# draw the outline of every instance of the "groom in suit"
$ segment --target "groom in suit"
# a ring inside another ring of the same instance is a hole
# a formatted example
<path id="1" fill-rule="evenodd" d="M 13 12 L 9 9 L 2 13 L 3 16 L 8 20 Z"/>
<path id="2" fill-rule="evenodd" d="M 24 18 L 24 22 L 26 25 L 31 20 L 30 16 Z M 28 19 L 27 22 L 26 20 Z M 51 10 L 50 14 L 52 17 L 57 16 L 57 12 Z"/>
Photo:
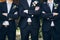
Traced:
<path id="1" fill-rule="evenodd" d="M 38 40 L 38 37 L 40 25 L 40 15 L 41 11 L 40 4 L 40 0 L 19 0 L 19 12 L 20 20 L 19 24 L 21 31 L 21 40 L 29 40 L 28 37 L 29 39 L 29 34 L 31 34 L 31 39 L 34 40 Z"/>
<path id="2" fill-rule="evenodd" d="M 2 3 L 1 4 L 1 15 L 0 19 L 1 21 L 0 20 L 1 26 L 0 30 L 1 34 L 0 38 L 2 38 L 0 40 L 6 40 L 6 34 L 8 38 L 8 40 L 16 40 L 16 27 L 15 18 L 16 20 L 18 16 L 18 12 L 16 11 L 18 11 L 18 7 L 14 2 L 13 0 L 7 0 Z"/>
<path id="3" fill-rule="evenodd" d="M 51 39 L 56 40 L 60 40 L 60 35 L 59 37 L 60 33 L 59 35 L 60 31 L 59 32 L 60 27 L 60 4 L 55 2 L 55 0 L 47 0 L 47 2 L 44 2 L 42 6 L 42 14 L 41 14 L 43 18 L 42 30 L 43 32 L 43 39 L 46 40 L 53 40 Z"/>

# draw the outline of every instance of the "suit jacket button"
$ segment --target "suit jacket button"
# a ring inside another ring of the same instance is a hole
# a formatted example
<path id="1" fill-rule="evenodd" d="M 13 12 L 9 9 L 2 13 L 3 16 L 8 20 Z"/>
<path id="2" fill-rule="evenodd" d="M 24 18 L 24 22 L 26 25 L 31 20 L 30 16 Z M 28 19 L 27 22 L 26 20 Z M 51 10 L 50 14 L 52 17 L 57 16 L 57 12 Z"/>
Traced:
<path id="1" fill-rule="evenodd" d="M 46 19 L 49 20 L 49 18 Z"/>
<path id="2" fill-rule="evenodd" d="M 34 17 L 34 15 L 31 16 Z"/>
<path id="3" fill-rule="evenodd" d="M 9 20 L 12 20 L 12 18 L 9 18 Z"/>

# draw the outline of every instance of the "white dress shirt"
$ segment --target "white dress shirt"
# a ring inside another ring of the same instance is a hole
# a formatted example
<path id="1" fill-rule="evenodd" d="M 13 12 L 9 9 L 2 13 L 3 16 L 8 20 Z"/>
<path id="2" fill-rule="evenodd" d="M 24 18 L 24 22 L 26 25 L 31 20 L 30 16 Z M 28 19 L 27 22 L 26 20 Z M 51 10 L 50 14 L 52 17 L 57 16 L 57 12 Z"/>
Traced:
<path id="1" fill-rule="evenodd" d="M 7 4 L 7 9 L 8 13 L 9 13 L 12 6 L 12 3 L 8 3 L 8 1 L 6 2 Z"/>
<path id="2" fill-rule="evenodd" d="M 32 0 L 27 0 L 27 2 L 29 6 L 30 7 Z M 28 17 L 27 22 L 32 22 L 31 18 L 29 18 Z"/>
<path id="3" fill-rule="evenodd" d="M 27 0 L 29 7 L 30 7 L 32 0 Z"/>
<path id="4" fill-rule="evenodd" d="M 53 8 L 53 4 L 55 3 L 49 3 L 49 6 L 52 13 Z"/>
<path id="5" fill-rule="evenodd" d="M 8 3 L 8 1 L 6 1 L 7 5 L 7 10 L 9 14 L 12 4 L 13 3 Z M 4 21 L 2 25 L 7 26 L 9 25 L 9 21 Z"/>
<path id="6" fill-rule="evenodd" d="M 54 3 L 53 0 L 51 4 L 50 2 L 49 5 L 51 12 L 53 11 L 53 7 Z M 56 26 L 54 25 L 54 21 L 51 21 L 51 27 L 52 27 Z"/>

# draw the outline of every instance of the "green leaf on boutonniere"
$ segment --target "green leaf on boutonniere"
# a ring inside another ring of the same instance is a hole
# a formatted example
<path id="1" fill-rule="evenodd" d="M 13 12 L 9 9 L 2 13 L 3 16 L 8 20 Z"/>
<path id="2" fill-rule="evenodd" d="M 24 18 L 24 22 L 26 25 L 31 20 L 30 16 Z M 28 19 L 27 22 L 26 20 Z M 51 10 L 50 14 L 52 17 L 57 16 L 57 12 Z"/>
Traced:
<path id="1" fill-rule="evenodd" d="M 38 3 L 38 1 L 34 1 L 32 4 L 32 6 L 36 6 Z"/>
<path id="2" fill-rule="evenodd" d="M 54 3 L 54 9 L 57 9 L 58 5 L 59 4 Z"/>

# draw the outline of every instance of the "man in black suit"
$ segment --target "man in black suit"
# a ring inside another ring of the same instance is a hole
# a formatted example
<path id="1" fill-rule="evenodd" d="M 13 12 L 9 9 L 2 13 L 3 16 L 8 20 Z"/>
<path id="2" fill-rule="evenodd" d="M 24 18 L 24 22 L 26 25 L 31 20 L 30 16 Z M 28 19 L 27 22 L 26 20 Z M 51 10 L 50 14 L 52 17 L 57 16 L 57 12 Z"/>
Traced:
<path id="1" fill-rule="evenodd" d="M 42 30 L 43 32 L 43 39 L 46 40 L 60 40 L 60 36 L 58 36 L 60 31 L 59 32 L 60 26 L 59 28 L 60 24 L 60 4 L 53 2 L 56 0 L 47 0 L 47 2 L 44 2 L 42 5 L 42 14 L 41 14 L 43 18 Z"/>
<path id="2" fill-rule="evenodd" d="M 29 40 L 28 37 L 29 39 L 29 34 L 31 34 L 31 39 L 34 40 L 38 40 L 38 37 L 40 25 L 40 15 L 41 11 L 40 4 L 40 0 L 19 0 L 19 10 L 20 20 L 19 24 L 21 31 L 21 40 Z"/>
<path id="3" fill-rule="evenodd" d="M 17 13 L 18 9 L 18 7 L 15 3 L 14 5 L 14 1 L 12 0 L 7 0 L 1 4 L 1 13 L 2 11 L 0 19 L 1 20 L 0 24 L 1 22 L 1 29 L 0 27 L 1 34 L 0 38 L 2 38 L 0 40 L 6 40 L 6 34 L 8 38 L 8 40 L 16 40 L 16 26 L 15 19 L 17 19 L 18 15 L 18 11 Z"/>

